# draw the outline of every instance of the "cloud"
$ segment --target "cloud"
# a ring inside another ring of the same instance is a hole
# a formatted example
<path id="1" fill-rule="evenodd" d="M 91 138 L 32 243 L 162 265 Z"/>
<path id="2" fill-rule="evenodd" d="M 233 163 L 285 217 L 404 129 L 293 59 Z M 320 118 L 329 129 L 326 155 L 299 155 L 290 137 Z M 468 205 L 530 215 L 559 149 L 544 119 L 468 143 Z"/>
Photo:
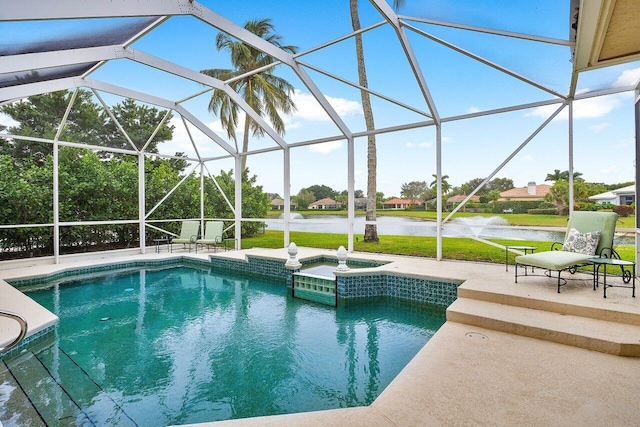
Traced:
<path id="1" fill-rule="evenodd" d="M 172 154 L 175 152 L 195 153 L 189 136 L 181 118 L 173 116 L 169 123 L 175 127 L 173 134 L 173 140 L 163 144 L 159 147 L 160 152 L 167 154 Z M 191 136 L 201 156 L 206 157 L 214 155 L 219 155 L 226 152 L 207 136 L 189 122 L 187 122 Z M 216 120 L 205 125 L 221 136 L 223 140 L 227 141 L 226 132 L 223 130 L 219 120 Z M 233 141 L 229 142 L 233 146 Z"/>
<path id="2" fill-rule="evenodd" d="M 19 123 L 12 119 L 10 116 L 3 113 L 0 113 L 0 125 L 1 125 L 8 127 L 17 126 L 20 124 Z"/>
<path id="3" fill-rule="evenodd" d="M 336 150 L 341 148 L 343 145 L 343 140 L 337 141 L 332 141 L 324 143 L 316 144 L 309 146 L 309 151 L 322 154 L 328 154 Z"/>
<path id="4" fill-rule="evenodd" d="M 609 123 L 604 122 L 599 124 L 590 126 L 588 129 L 595 133 L 600 133 L 607 128 L 611 126 L 611 124 Z"/>
<path id="5" fill-rule="evenodd" d="M 468 108 L 466 112 L 469 114 L 476 113 L 481 111 L 481 109 L 475 106 L 472 106 Z"/>
<path id="6" fill-rule="evenodd" d="M 442 142 L 447 143 L 453 142 L 453 138 L 449 137 L 443 137 L 441 138 Z"/>
<path id="7" fill-rule="evenodd" d="M 416 144 L 417 143 L 409 142 L 405 143 L 405 146 L 410 149 L 417 147 L 418 148 L 422 148 L 427 149 L 432 147 L 434 143 L 427 141 Z"/>
<path id="8" fill-rule="evenodd" d="M 291 115 L 291 123 L 296 119 L 315 121 L 322 121 L 326 122 L 331 120 L 330 118 L 315 98 L 310 94 L 302 92 L 296 88 L 292 98 L 298 110 Z M 339 116 L 343 118 L 350 116 L 362 114 L 362 108 L 360 103 L 346 99 L 327 96 L 325 95 L 326 99 Z"/>
<path id="9" fill-rule="evenodd" d="M 607 174 L 613 174 L 618 172 L 618 166 L 614 164 L 615 165 L 611 165 L 608 167 L 599 169 L 599 172 L 606 175 Z"/>
<path id="10" fill-rule="evenodd" d="M 584 99 L 575 101 L 573 114 L 575 119 L 594 118 L 602 117 L 621 105 L 619 95 L 610 95 Z M 525 114 L 525 117 L 538 117 L 546 119 L 554 113 L 560 107 L 560 103 L 536 108 L 530 112 Z M 568 120 L 568 108 L 564 108 L 555 119 L 564 120 Z"/>
<path id="11" fill-rule="evenodd" d="M 640 67 L 635 69 L 627 70 L 623 71 L 616 81 L 611 85 L 614 87 L 618 87 L 635 86 L 640 79 Z"/>
<path id="12" fill-rule="evenodd" d="M 617 141 L 613 146 L 614 148 L 619 149 L 624 149 L 628 147 L 633 146 L 635 142 L 635 140 L 632 136 L 631 138 L 624 138 Z"/>
<path id="13" fill-rule="evenodd" d="M 524 155 L 520 158 L 522 161 L 529 162 L 535 161 L 535 157 L 533 155 L 527 154 L 529 155 Z"/>

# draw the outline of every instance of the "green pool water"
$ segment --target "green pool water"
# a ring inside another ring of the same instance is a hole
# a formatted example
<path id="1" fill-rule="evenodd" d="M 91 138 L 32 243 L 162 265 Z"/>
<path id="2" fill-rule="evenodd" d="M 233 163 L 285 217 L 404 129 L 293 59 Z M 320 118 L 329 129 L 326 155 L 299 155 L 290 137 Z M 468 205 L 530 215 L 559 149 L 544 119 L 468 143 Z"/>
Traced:
<path id="1" fill-rule="evenodd" d="M 37 358 L 75 403 L 72 409 L 60 411 L 59 404 L 39 411 L 45 420 L 66 417 L 65 424 L 159 426 L 368 405 L 377 397 L 445 321 L 445 308 L 388 299 L 373 299 L 341 304 L 336 308 L 291 298 L 285 283 L 216 273 L 200 269 L 176 267 L 156 270 L 144 269 L 122 273 L 111 273 L 87 280 L 58 283 L 46 289 L 29 292 L 29 296 L 58 315 L 60 319 L 55 344 L 37 354 Z M 30 375 L 17 360 L 8 365 L 17 377 Z"/>

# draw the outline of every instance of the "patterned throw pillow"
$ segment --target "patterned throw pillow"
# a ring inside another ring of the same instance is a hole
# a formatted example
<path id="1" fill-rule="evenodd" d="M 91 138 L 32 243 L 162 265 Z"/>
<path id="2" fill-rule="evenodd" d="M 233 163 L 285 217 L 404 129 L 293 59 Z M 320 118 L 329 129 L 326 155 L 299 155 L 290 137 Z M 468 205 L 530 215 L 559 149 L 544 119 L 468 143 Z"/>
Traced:
<path id="1" fill-rule="evenodd" d="M 598 244 L 601 232 L 597 231 L 585 233 L 580 233 L 577 229 L 571 228 L 565 240 L 562 250 L 565 251 L 580 253 L 588 255 L 594 255 L 596 251 Z"/>

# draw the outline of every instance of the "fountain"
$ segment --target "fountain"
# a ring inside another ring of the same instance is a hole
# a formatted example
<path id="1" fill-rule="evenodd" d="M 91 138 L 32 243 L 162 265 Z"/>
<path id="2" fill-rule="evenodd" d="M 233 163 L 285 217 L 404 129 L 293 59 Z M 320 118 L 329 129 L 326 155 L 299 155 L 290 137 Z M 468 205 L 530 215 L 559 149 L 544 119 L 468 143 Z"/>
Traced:
<path id="1" fill-rule="evenodd" d="M 289 219 L 291 220 L 304 219 L 304 217 L 302 214 L 298 213 L 290 213 Z M 284 214 L 279 215 L 279 219 L 284 219 Z"/>
<path id="2" fill-rule="evenodd" d="M 503 218 L 498 216 L 487 217 L 479 216 L 475 216 L 473 217 L 456 218 L 451 222 L 457 224 L 462 224 L 470 229 L 472 234 L 477 238 L 480 236 L 485 228 L 493 226 L 509 226 L 508 222 Z M 469 234 L 464 232 L 460 230 L 461 234 Z"/>

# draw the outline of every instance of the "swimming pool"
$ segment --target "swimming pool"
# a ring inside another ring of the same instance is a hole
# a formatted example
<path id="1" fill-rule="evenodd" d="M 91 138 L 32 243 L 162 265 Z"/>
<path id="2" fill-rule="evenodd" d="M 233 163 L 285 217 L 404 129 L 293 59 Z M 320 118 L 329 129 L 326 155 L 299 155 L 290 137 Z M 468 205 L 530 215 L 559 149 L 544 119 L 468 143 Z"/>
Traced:
<path id="1" fill-rule="evenodd" d="M 373 401 L 445 321 L 444 307 L 380 298 L 343 302 L 336 308 L 290 298 L 290 292 L 282 281 L 213 273 L 206 269 L 173 267 L 108 273 L 88 280 L 60 282 L 29 293 L 32 298 L 61 317 L 54 344 L 32 357 L 20 356 L 6 363 L 17 379 L 33 389 L 30 393 L 48 395 L 41 403 L 40 416 L 52 425 L 62 418 L 67 424 L 132 425 L 148 426 L 189 423 L 367 405 Z M 48 371 L 61 390 L 54 384 L 44 386 L 32 378 L 39 371 Z"/>

